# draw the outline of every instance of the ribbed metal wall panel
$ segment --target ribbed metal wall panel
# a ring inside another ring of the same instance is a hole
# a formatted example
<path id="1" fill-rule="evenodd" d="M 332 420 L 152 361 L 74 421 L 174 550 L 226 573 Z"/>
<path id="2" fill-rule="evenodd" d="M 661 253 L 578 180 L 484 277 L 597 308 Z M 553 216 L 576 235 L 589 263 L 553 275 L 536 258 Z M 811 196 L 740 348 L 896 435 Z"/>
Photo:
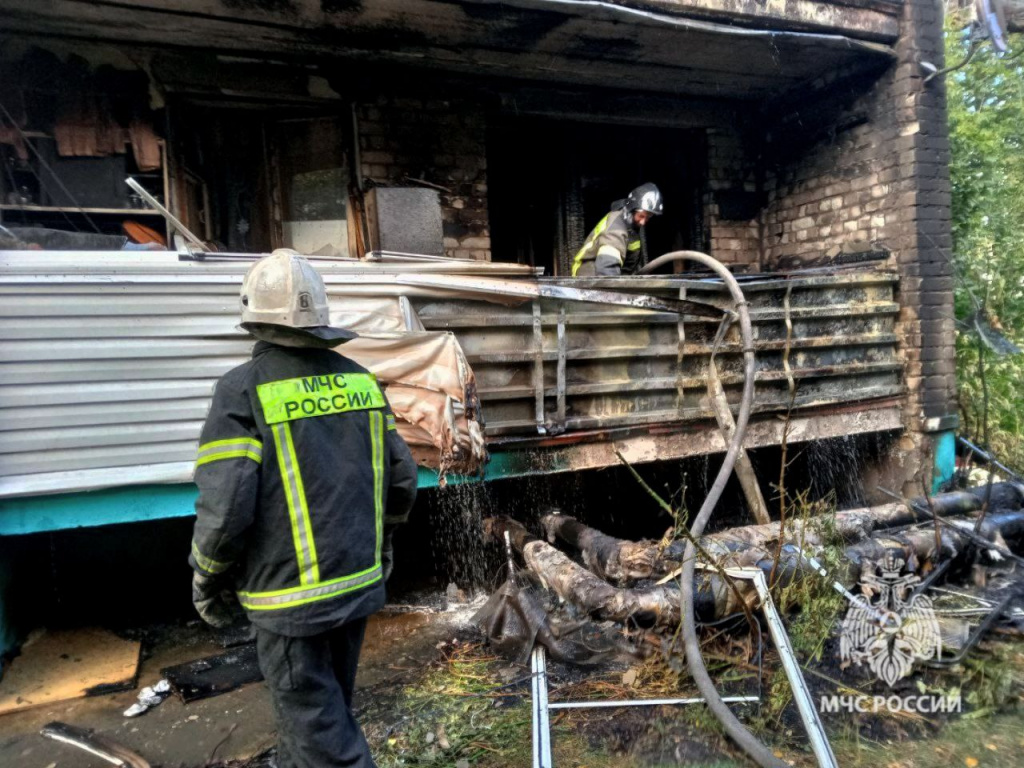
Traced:
<path id="1" fill-rule="evenodd" d="M 252 342 L 236 330 L 239 286 L 248 263 L 180 264 L 171 255 L 69 254 L 0 254 L 0 496 L 185 480 L 216 379 L 248 358 Z M 551 431 L 665 424 L 709 418 L 704 392 L 710 347 L 717 321 L 688 320 L 682 340 L 675 315 L 543 299 L 536 315 L 530 302 L 509 306 L 468 298 L 445 298 L 443 289 L 401 285 L 402 273 L 445 274 L 437 265 L 373 266 L 321 265 L 329 291 L 333 322 L 366 330 L 395 327 L 404 311 L 397 299 L 390 310 L 370 297 L 410 295 L 426 328 L 455 331 L 475 372 L 489 437 L 538 435 L 538 427 Z M 864 270 L 804 278 L 766 279 L 746 284 L 758 342 L 758 412 L 784 410 L 789 397 L 783 359 L 786 314 L 794 326 L 788 362 L 797 387 L 796 407 L 818 407 L 901 394 L 903 384 L 895 337 L 895 277 L 888 272 Z M 690 296 L 723 300 L 721 284 L 674 278 L 577 282 L 573 285 L 648 292 L 674 298 L 684 284 Z M 738 394 L 740 358 L 736 336 L 728 335 L 720 351 L 718 366 L 731 399 Z M 501 266 L 472 273 L 502 276 Z"/>
<path id="2" fill-rule="evenodd" d="M 216 381 L 225 372 L 248 359 L 253 341 L 237 330 L 240 284 L 250 261 L 190 263 L 170 253 L 46 252 L 0 252 L 0 496 L 75 490 L 139 483 L 188 481 L 200 431 Z M 380 296 L 439 295 L 437 289 L 402 286 L 397 280 L 410 274 L 506 276 L 525 273 L 518 265 L 443 263 L 368 264 L 355 262 L 317 262 L 327 284 L 333 323 L 368 332 L 406 327 L 401 302 L 381 303 Z"/>

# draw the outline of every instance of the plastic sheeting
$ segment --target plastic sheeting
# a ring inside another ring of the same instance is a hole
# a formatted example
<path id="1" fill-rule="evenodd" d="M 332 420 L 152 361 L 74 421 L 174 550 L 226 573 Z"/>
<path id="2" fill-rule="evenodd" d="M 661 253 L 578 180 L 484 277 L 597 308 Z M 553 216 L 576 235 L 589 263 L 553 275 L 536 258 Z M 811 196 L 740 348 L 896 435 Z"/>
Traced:
<path id="1" fill-rule="evenodd" d="M 395 414 L 399 433 L 406 440 L 419 464 L 440 470 L 442 484 L 448 471 L 466 475 L 480 474 L 487 459 L 480 406 L 474 376 L 457 338 L 450 332 L 425 331 L 405 298 L 382 298 L 371 307 L 362 302 L 360 322 L 346 324 L 357 329 L 362 335 L 338 348 L 340 352 L 369 369 L 386 388 L 387 397 Z M 343 310 L 332 314 L 332 322 L 344 321 Z"/>

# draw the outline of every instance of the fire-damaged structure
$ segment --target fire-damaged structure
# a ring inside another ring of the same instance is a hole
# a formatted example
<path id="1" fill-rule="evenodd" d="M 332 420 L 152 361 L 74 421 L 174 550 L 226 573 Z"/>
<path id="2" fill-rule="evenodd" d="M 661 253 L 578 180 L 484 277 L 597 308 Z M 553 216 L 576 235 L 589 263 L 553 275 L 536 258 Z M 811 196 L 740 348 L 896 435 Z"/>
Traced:
<path id="1" fill-rule="evenodd" d="M 734 329 L 720 336 L 718 318 L 666 311 L 669 302 L 729 303 L 721 281 L 670 265 L 641 278 L 571 279 L 568 265 L 590 227 L 637 182 L 654 181 L 665 194 L 666 214 L 645 230 L 648 257 L 685 248 L 709 253 L 737 273 L 750 308 L 758 377 L 747 448 L 868 433 L 891 436 L 881 475 L 916 492 L 950 447 L 955 419 L 948 160 L 943 84 L 920 65 L 942 66 L 941 9 L 925 0 L 855 0 L 764 5 L 757 2 L 388 1 L 278 0 L 253 4 L 222 0 L 31 3 L 5 3 L 0 94 L 1 208 L 6 252 L 0 259 L 4 322 L 0 331 L 0 535 L 191 514 L 193 450 L 214 380 L 247 354 L 249 341 L 234 330 L 237 289 L 246 265 L 226 256 L 288 247 L 318 257 L 335 309 L 368 337 L 363 354 L 391 372 L 406 435 L 419 442 L 423 485 L 438 484 L 437 469 L 497 478 L 612 466 L 619 451 L 631 464 L 719 452 L 726 446 L 708 380 L 714 353 L 721 398 L 735 405 L 743 383 L 742 344 Z M 208 253 L 178 258 L 182 232 L 144 206 L 121 181 L 131 173 L 207 244 Z M 445 383 L 411 380 L 400 361 L 444 360 Z M 91 235 L 81 251 L 43 241 L 72 228 Z M 171 252 L 112 253 L 127 242 L 165 244 Z"/>

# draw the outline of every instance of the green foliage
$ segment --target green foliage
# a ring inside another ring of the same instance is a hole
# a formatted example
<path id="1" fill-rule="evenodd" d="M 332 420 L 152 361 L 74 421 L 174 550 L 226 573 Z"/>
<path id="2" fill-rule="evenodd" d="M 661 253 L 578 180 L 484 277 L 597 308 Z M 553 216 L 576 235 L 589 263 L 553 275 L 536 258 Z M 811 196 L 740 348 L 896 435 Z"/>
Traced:
<path id="1" fill-rule="evenodd" d="M 834 635 L 847 605 L 845 598 L 834 590 L 830 582 L 817 574 L 799 570 L 794 576 L 791 582 L 777 589 L 776 602 L 779 610 L 790 617 L 787 629 L 793 649 L 803 663 L 816 663 L 821 661 L 826 641 Z M 836 530 L 834 492 L 821 500 L 811 502 L 809 489 L 793 496 L 789 509 L 787 527 L 792 529 L 795 523 L 799 523 L 799 530 L 806 532 L 812 519 L 818 522 L 818 531 L 825 545 L 813 554 L 829 573 L 840 573 L 846 562 L 843 540 Z M 806 551 L 810 549 L 801 537 L 797 537 L 796 542 L 800 549 Z"/>
<path id="2" fill-rule="evenodd" d="M 984 443 L 984 388 L 988 389 L 989 442 L 996 455 L 1009 463 L 1024 468 L 1024 414 L 1020 406 L 1021 384 L 1024 380 L 1024 355 L 998 356 L 983 347 L 971 324 L 977 312 L 983 312 L 990 324 L 1019 346 L 1024 347 L 1024 57 L 1013 60 L 995 53 L 989 43 L 983 44 L 968 66 L 946 76 L 952 156 L 953 237 L 956 274 L 957 356 L 960 405 L 964 432 Z M 947 64 L 961 62 L 967 55 L 969 44 L 963 31 L 964 22 L 954 16 L 947 20 L 946 49 Z M 1010 39 L 1011 51 L 1024 50 L 1024 36 L 1016 36 Z M 979 355 L 984 368 L 984 377 L 980 374 Z"/>
<path id="3" fill-rule="evenodd" d="M 814 573 L 799 570 L 788 583 L 775 585 L 773 598 L 779 611 L 787 617 L 787 633 L 794 651 L 802 665 L 817 665 L 822 661 L 826 641 L 835 635 L 843 613 L 847 606 L 845 598 L 834 590 L 829 581 Z M 844 545 L 835 528 L 835 501 L 833 493 L 823 500 L 811 501 L 809 489 L 793 495 L 787 506 L 787 529 L 806 531 L 812 518 L 817 521 L 824 546 L 813 554 L 830 573 L 839 573 L 845 562 Z M 760 726 L 766 731 L 778 730 L 783 712 L 792 700 L 792 691 L 783 667 L 779 664 L 775 668 L 769 680 L 767 703 L 763 706 Z M 796 537 L 796 545 L 805 552 L 813 551 L 801 537 Z"/>
<path id="4" fill-rule="evenodd" d="M 1015 644 L 990 642 L 985 644 L 967 656 L 962 669 L 958 670 L 961 688 L 972 711 L 969 716 L 975 718 L 995 712 L 1015 708 L 1019 705 L 1024 675 L 1024 657 Z"/>
<path id="5" fill-rule="evenodd" d="M 528 686 L 500 683 L 499 669 L 509 667 L 504 661 L 488 654 L 479 646 L 463 644 L 452 649 L 444 659 L 426 666 L 410 680 L 394 687 L 394 695 L 373 702 L 362 714 L 360 719 L 377 764 L 382 768 L 399 768 L 403 766 L 438 768 L 467 765 L 471 768 L 504 768 L 529 765 L 532 734 L 531 707 Z M 630 758 L 593 748 L 572 721 L 561 723 L 559 718 L 552 717 L 551 730 L 555 765 L 585 765 L 591 768 L 636 768 Z M 522 672 L 529 676 L 528 666 Z"/>

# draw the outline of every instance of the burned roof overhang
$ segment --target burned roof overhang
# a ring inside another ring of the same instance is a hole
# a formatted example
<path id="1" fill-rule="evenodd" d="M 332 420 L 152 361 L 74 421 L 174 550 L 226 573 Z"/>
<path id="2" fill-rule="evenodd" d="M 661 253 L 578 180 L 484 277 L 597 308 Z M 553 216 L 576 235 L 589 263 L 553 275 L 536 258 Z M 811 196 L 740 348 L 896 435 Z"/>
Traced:
<path id="1" fill-rule="evenodd" d="M 266 0 L 258 4 L 227 0 L 125 0 L 114 2 L 8 0 L 5 16 L 6 31 L 123 43 L 167 49 L 201 49 L 213 53 L 324 62 L 341 60 L 406 65 L 457 73 L 599 87 L 632 87 L 667 94 L 751 100 L 767 100 L 803 87 L 828 73 L 885 66 L 894 56 L 886 44 L 896 38 L 898 6 L 883 0 L 848 0 L 844 4 L 795 0 L 780 13 L 750 0 L 697 0 L 684 6 L 675 0 L 651 0 L 642 6 L 598 0 L 460 0 Z"/>

